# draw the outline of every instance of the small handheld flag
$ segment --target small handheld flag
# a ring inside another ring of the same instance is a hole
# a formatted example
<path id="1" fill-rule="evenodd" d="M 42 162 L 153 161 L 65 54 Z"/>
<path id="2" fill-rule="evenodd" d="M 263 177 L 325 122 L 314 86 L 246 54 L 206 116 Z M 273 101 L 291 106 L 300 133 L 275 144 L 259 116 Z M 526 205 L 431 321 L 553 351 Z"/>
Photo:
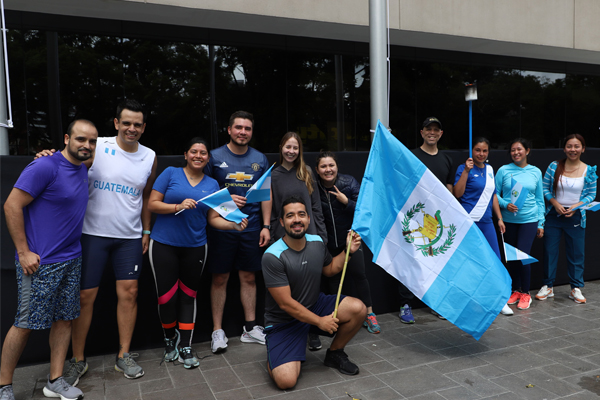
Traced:
<path id="1" fill-rule="evenodd" d="M 594 212 L 600 210 L 600 202 L 592 202 L 586 205 L 580 205 L 571 209 L 569 209 L 569 211 L 573 211 L 579 209 L 590 211 Z"/>
<path id="2" fill-rule="evenodd" d="M 246 204 L 258 202 L 266 201 L 270 200 L 271 176 L 271 171 L 274 165 L 274 163 L 259 179 L 247 192 L 245 196 L 247 200 Z"/>
<path id="3" fill-rule="evenodd" d="M 236 223 L 241 223 L 244 218 L 249 216 L 241 212 L 235 204 L 227 188 L 225 188 L 216 192 L 197 201 L 196 203 L 202 202 L 220 214 L 223 218 Z M 186 210 L 181 210 L 174 215 L 176 215 Z"/>
<path id="4" fill-rule="evenodd" d="M 521 209 L 524 203 L 529 192 L 528 189 L 524 188 L 521 183 L 520 183 L 511 177 L 511 191 L 510 193 L 511 203 L 515 205 L 519 209 Z M 516 217 L 517 212 L 513 213 Z"/>
<path id="5" fill-rule="evenodd" d="M 502 234 L 502 238 L 504 247 L 505 258 L 506 262 L 511 261 L 521 261 L 523 265 L 527 265 L 538 261 L 537 259 L 518 249 L 511 245 L 504 242 L 504 238 Z"/>

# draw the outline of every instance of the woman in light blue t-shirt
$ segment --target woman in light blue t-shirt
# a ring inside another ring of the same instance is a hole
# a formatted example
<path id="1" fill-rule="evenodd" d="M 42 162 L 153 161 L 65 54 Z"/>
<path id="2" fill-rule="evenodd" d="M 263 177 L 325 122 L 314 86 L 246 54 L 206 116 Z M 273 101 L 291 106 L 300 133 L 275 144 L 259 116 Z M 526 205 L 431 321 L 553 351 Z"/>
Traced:
<path id="1" fill-rule="evenodd" d="M 529 255 L 535 237 L 542 238 L 544 234 L 544 203 L 541 171 L 536 167 L 528 164 L 528 156 L 531 150 L 530 142 L 522 138 L 512 140 L 509 147 L 512 163 L 502 166 L 496 174 L 496 187 L 498 199 L 506 229 L 504 241 Z M 508 267 L 512 280 L 512 288 L 513 292 L 507 304 L 517 304 L 517 308 L 521 310 L 528 309 L 531 303 L 530 284 L 531 269 L 529 264 L 524 265 L 521 261 L 508 261 Z M 513 204 L 511 198 L 511 191 L 513 191 L 513 181 L 519 184 L 528 191 L 524 203 L 520 208 Z"/>

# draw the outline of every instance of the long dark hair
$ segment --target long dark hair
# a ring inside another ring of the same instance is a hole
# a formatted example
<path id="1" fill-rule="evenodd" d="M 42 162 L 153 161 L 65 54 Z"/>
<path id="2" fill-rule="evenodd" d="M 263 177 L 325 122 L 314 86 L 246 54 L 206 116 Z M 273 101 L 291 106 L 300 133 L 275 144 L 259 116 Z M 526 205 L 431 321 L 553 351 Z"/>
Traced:
<path id="1" fill-rule="evenodd" d="M 320 151 L 316 159 L 315 167 L 316 169 L 316 174 L 319 175 L 318 172 L 318 167 L 321 160 L 321 159 L 326 158 L 332 158 L 336 164 L 337 166 L 338 162 L 336 155 L 332 151 L 326 150 L 320 150 Z M 338 172 L 339 174 L 339 169 Z"/>
<path id="2" fill-rule="evenodd" d="M 560 179 L 564 173 L 566 161 L 566 157 L 558 161 L 554 176 L 553 189 L 555 196 L 556 196 L 558 186 L 557 186 Z M 584 138 L 580 134 L 576 133 L 575 134 L 571 134 L 565 137 L 564 141 L 563 148 L 565 148 L 568 141 L 572 139 L 575 139 L 579 140 L 584 150 L 586 146 Z"/>
<path id="3" fill-rule="evenodd" d="M 207 142 L 201 137 L 196 136 L 198 137 L 194 137 L 188 141 L 187 145 L 186 145 L 184 153 L 186 153 L 190 150 L 193 145 L 197 144 L 201 144 L 205 146 L 208 152 L 210 158 L 210 148 Z M 184 160 L 184 168 L 187 164 L 187 161 Z"/>

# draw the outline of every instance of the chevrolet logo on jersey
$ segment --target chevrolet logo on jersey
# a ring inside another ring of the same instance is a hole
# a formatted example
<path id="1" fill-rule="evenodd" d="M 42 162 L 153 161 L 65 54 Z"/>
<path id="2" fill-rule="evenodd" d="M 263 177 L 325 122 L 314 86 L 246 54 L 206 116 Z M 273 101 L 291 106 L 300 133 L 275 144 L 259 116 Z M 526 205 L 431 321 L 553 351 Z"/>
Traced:
<path id="1" fill-rule="evenodd" d="M 226 177 L 226 179 L 233 179 L 237 182 L 243 182 L 247 180 L 252 180 L 253 176 L 254 175 L 249 175 L 238 171 L 234 173 L 229 173 Z"/>

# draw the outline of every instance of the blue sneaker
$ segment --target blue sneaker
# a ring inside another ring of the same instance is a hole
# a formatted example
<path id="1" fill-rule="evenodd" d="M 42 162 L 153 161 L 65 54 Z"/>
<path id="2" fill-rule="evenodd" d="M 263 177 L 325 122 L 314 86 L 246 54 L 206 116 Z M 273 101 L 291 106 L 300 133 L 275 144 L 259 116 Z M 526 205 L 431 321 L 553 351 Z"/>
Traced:
<path id="1" fill-rule="evenodd" d="M 411 307 L 407 304 L 405 304 L 400 310 L 399 317 L 401 322 L 407 324 L 413 324 L 415 321 L 412 312 Z"/>

